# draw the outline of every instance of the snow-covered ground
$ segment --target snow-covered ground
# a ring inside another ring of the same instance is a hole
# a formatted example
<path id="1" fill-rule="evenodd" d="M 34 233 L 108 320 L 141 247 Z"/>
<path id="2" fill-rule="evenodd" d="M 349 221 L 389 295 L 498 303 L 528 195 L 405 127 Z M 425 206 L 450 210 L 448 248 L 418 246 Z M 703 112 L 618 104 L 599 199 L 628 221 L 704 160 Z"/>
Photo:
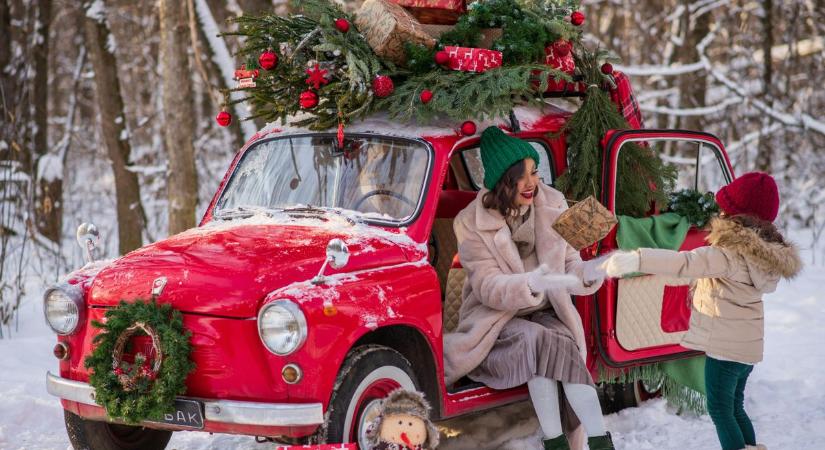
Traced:
<path id="1" fill-rule="evenodd" d="M 746 407 L 754 421 L 758 439 L 772 450 L 811 450 L 825 448 L 825 350 L 825 270 L 821 266 L 807 268 L 799 278 L 789 283 L 783 282 L 776 293 L 766 297 L 766 354 L 764 362 L 756 366 L 746 391 Z M 51 354 L 54 338 L 42 318 L 37 286 L 30 286 L 28 301 L 21 306 L 20 329 L 11 339 L 0 340 L 0 449 L 40 449 L 59 450 L 70 449 L 64 426 L 59 402 L 46 393 L 44 377 L 47 370 L 55 370 L 57 365 Z M 711 450 L 719 448 L 712 423 L 708 417 L 675 415 L 661 399 L 608 416 L 606 420 L 619 450 Z M 443 436 L 442 450 L 470 449 L 540 449 L 538 426 L 529 403 L 522 403 L 483 414 L 442 423 Z M 168 449 L 223 449 L 274 448 L 274 444 L 256 444 L 252 437 L 187 433 L 175 433 Z M 804 254 L 805 261 L 810 261 L 810 255 Z"/>

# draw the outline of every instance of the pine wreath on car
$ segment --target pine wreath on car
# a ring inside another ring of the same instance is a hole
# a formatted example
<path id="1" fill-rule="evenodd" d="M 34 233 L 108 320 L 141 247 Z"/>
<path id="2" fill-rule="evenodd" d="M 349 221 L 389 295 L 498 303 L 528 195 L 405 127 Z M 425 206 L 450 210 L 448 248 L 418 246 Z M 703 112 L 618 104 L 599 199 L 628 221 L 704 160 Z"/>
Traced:
<path id="1" fill-rule="evenodd" d="M 94 340 L 95 350 L 85 359 L 85 367 L 91 371 L 89 382 L 95 389 L 95 401 L 106 409 L 110 417 L 130 423 L 136 423 L 146 420 L 158 420 L 174 407 L 175 396 L 186 391 L 185 379 L 196 367 L 189 357 L 191 348 L 189 341 L 190 333 L 184 328 L 181 313 L 168 305 L 158 305 L 155 301 L 147 302 L 139 300 L 130 303 L 122 300 L 118 306 L 106 312 L 104 321 L 93 321 L 92 325 L 103 330 Z M 138 352 L 127 357 L 127 349 L 133 337 L 143 335 L 151 339 L 152 352 Z"/>

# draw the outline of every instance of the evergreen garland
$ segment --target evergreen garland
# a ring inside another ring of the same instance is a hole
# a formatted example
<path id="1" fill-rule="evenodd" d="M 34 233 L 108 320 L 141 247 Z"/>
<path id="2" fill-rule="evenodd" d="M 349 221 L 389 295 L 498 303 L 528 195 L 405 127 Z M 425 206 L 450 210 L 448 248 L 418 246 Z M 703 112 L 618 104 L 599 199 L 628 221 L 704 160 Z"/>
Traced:
<path id="1" fill-rule="evenodd" d="M 95 389 L 95 401 L 106 409 L 109 416 L 130 423 L 138 423 L 144 420 L 161 420 L 164 414 L 173 409 L 175 396 L 186 392 L 185 378 L 196 366 L 189 360 L 190 350 L 189 338 L 191 333 L 184 328 L 180 312 L 175 310 L 169 304 L 158 305 L 154 302 L 136 301 L 132 303 L 121 301 L 118 306 L 107 311 L 104 322 L 93 321 L 91 325 L 104 330 L 93 339 L 95 349 L 85 360 L 85 367 L 90 370 L 89 382 Z M 136 389 L 127 391 L 122 387 L 113 366 L 115 346 L 119 336 L 136 322 L 142 322 L 152 327 L 159 337 L 163 359 L 155 382 L 141 381 Z"/>
<path id="2" fill-rule="evenodd" d="M 629 129 L 628 124 L 603 88 L 604 80 L 599 64 L 605 57 L 605 52 L 598 50 L 592 53 L 580 48 L 576 53 L 576 64 L 588 87 L 583 103 L 564 126 L 567 137 L 569 167 L 558 180 L 556 186 L 570 198 L 579 201 L 592 194 L 600 199 L 603 164 L 601 141 L 607 131 Z M 664 206 L 667 202 L 667 193 L 672 189 L 677 173 L 676 167 L 666 164 L 651 150 L 634 143 L 626 143 L 620 152 L 618 164 L 619 177 L 616 188 L 616 214 L 638 217 L 644 216 L 653 204 Z"/>
<path id="3" fill-rule="evenodd" d="M 299 100 L 300 93 L 308 89 L 306 69 L 318 62 L 321 69 L 328 70 L 328 83 L 318 89 L 319 105 L 305 111 L 311 117 L 295 122 L 296 126 L 305 126 L 316 131 L 334 127 L 340 122 L 347 123 L 354 119 L 364 117 L 373 111 L 374 96 L 370 84 L 378 74 L 393 75 L 397 69 L 393 64 L 379 59 L 360 33 L 353 31 L 344 33 L 335 28 L 334 21 L 340 17 L 352 21 L 352 17 L 328 0 L 308 0 L 300 2 L 303 14 L 283 17 L 272 14 L 253 16 L 245 15 L 232 20 L 238 23 L 238 32 L 223 34 L 243 36 L 247 39 L 239 54 L 245 57 L 247 69 L 258 68 L 257 57 L 270 48 L 281 58 L 278 65 L 271 71 L 261 70 L 256 87 L 240 89 L 248 95 L 231 103 L 248 101 L 255 107 L 255 113 L 251 118 L 259 117 L 267 121 L 284 120 L 300 111 Z"/>
<path id="4" fill-rule="evenodd" d="M 378 102 L 376 106 L 380 109 L 386 109 L 392 117 L 405 121 L 414 117 L 420 124 L 440 116 L 445 116 L 457 121 L 462 121 L 471 118 L 483 120 L 487 118 L 504 117 L 512 110 L 514 103 L 538 105 L 544 104 L 539 94 L 547 89 L 549 78 L 571 81 L 570 76 L 543 64 L 524 64 L 512 66 L 505 66 L 480 73 L 453 71 L 436 71 L 410 77 L 398 87 L 393 95 Z M 433 99 L 425 104 L 419 101 L 420 94 L 425 88 L 433 92 Z"/>
<path id="5" fill-rule="evenodd" d="M 684 189 L 676 192 L 671 193 L 669 199 L 668 210 L 684 217 L 692 224 L 700 228 L 705 226 L 713 216 L 718 215 L 720 211 L 718 204 L 716 203 L 714 194 L 708 191 L 704 194 L 692 189 Z"/>

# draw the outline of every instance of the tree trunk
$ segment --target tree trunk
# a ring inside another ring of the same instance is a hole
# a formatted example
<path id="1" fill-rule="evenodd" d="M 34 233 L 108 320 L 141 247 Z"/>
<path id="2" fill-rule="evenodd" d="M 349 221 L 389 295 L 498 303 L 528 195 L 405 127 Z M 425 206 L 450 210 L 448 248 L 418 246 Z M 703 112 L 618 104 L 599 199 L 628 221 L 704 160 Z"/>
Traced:
<path id="1" fill-rule="evenodd" d="M 684 64 L 694 63 L 700 58 L 696 47 L 699 43 L 710 31 L 711 13 L 707 12 L 696 18 L 695 22 L 691 23 L 690 18 L 691 13 L 689 7 L 692 1 L 686 0 L 682 2 L 685 8 L 682 19 L 683 34 L 684 38 L 679 60 Z M 706 106 L 707 74 L 702 71 L 697 73 L 686 74 L 679 77 L 680 108 L 694 108 Z M 677 118 L 676 127 L 691 130 L 702 130 L 704 126 L 702 116 L 685 116 Z"/>
<path id="2" fill-rule="evenodd" d="M 772 106 L 773 63 L 772 54 L 772 49 L 774 45 L 773 8 L 773 0 L 763 0 L 762 5 L 764 11 L 762 19 L 763 33 L 762 47 L 763 51 L 763 96 L 766 102 Z M 760 171 L 770 172 L 772 167 L 772 146 L 767 137 L 760 139 L 755 164 L 756 169 Z M 763 122 L 763 126 L 770 126 L 770 119 L 766 118 Z"/>
<path id="3" fill-rule="evenodd" d="M 110 45 L 110 32 L 104 11 L 100 11 L 95 17 L 89 17 L 91 3 L 86 3 L 85 7 L 87 15 L 84 19 L 84 29 L 90 58 L 94 71 L 97 104 L 100 116 L 101 138 L 107 150 L 114 174 L 117 203 L 117 215 L 120 253 L 123 254 L 142 246 L 143 212 L 137 175 L 128 169 L 131 149 L 126 128 L 124 109 L 117 70 L 117 61 Z"/>
<path id="4" fill-rule="evenodd" d="M 50 62 L 49 41 L 52 16 L 52 0 L 41 0 L 38 4 L 38 20 L 35 27 L 37 36 L 33 51 L 34 57 L 34 80 L 32 92 L 32 100 L 34 108 L 34 117 L 35 129 L 33 139 L 34 157 L 38 159 L 38 175 L 35 187 L 35 223 L 39 232 L 48 239 L 54 242 L 60 242 L 62 227 L 62 168 L 59 176 L 52 176 L 54 171 L 49 172 L 49 176 L 44 179 L 39 178 L 43 170 L 39 166 L 43 164 L 54 164 L 58 162 L 50 158 L 42 159 L 43 156 L 49 153 L 48 130 L 49 72 L 51 66 Z"/>
<path id="5" fill-rule="evenodd" d="M 188 22 L 187 3 L 173 0 L 159 0 L 160 28 L 160 59 L 162 67 L 162 99 L 164 114 L 163 133 L 168 159 L 168 231 L 170 235 L 178 233 L 195 226 L 195 209 L 197 205 L 197 177 L 192 140 L 194 136 L 192 99 L 191 72 L 187 51 L 190 41 Z"/>

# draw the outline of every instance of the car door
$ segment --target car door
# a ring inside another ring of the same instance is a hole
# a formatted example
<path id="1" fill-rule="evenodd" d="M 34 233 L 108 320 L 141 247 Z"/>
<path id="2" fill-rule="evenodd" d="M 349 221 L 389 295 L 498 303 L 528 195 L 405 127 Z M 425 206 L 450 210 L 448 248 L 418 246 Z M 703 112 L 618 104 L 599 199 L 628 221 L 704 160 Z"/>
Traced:
<path id="1" fill-rule="evenodd" d="M 693 352 L 678 345 L 687 329 L 690 315 L 689 290 L 685 280 L 669 279 L 665 277 L 645 275 L 617 280 L 609 280 L 597 294 L 596 328 L 599 337 L 596 342 L 601 359 L 609 366 L 618 367 L 688 355 Z M 618 161 L 622 151 L 632 142 L 655 152 L 668 163 L 676 166 L 678 173 L 675 190 L 692 189 L 702 192 L 713 192 L 732 181 L 733 174 L 729 159 L 720 140 L 709 133 L 672 130 L 630 130 L 612 132 L 607 135 L 603 164 L 602 203 L 612 211 L 616 212 L 616 179 L 631 175 L 618 173 Z M 691 226 L 679 250 L 691 250 L 704 244 L 705 230 Z M 600 243 L 599 253 L 604 254 L 617 248 L 616 229 Z"/>

